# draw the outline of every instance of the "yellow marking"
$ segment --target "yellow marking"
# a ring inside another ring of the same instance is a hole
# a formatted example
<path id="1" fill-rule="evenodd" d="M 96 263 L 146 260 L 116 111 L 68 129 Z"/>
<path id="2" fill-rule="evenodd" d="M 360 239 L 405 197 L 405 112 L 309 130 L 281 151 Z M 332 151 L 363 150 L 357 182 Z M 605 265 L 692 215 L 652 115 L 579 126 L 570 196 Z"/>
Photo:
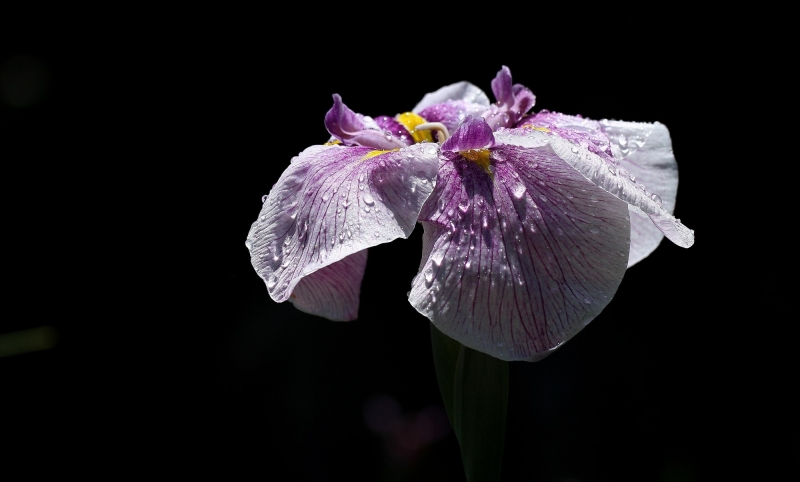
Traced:
<path id="1" fill-rule="evenodd" d="M 329 146 L 334 145 L 341 144 L 341 141 L 337 139 L 332 141 L 324 143 L 323 145 L 325 146 Z"/>
<path id="2" fill-rule="evenodd" d="M 405 126 L 416 143 L 423 142 L 433 142 L 433 136 L 430 130 L 424 130 L 418 131 L 414 128 L 419 125 L 427 122 L 424 118 L 412 112 L 406 112 L 396 116 L 396 120 L 400 123 Z"/>
<path id="3" fill-rule="evenodd" d="M 545 132 L 552 132 L 548 129 L 543 127 L 539 127 L 531 124 L 526 124 L 520 127 L 529 127 L 533 129 L 534 130 Z"/>
<path id="4" fill-rule="evenodd" d="M 459 154 L 470 161 L 474 162 L 480 166 L 493 178 L 493 173 L 489 170 L 490 162 L 490 153 L 489 149 L 484 148 L 482 149 L 475 149 L 463 151 L 459 151 Z"/>
<path id="5" fill-rule="evenodd" d="M 394 149 L 388 150 L 375 150 L 371 151 L 364 155 L 361 159 L 361 161 L 374 157 L 390 152 L 397 151 L 400 149 L 398 148 Z"/>

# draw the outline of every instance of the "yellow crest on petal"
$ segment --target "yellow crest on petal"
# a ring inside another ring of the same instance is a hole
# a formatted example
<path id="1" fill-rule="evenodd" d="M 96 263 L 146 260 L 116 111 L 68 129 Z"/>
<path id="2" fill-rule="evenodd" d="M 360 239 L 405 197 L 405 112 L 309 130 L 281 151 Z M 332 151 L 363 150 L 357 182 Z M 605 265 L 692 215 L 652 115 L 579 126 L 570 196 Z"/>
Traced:
<path id="1" fill-rule="evenodd" d="M 428 130 L 417 131 L 415 127 L 428 122 L 424 118 L 412 112 L 406 112 L 396 116 L 396 120 L 400 123 L 405 126 L 416 143 L 423 142 L 433 142 L 433 134 Z"/>
<path id="2" fill-rule="evenodd" d="M 375 150 L 371 151 L 364 155 L 361 159 L 361 161 L 374 157 L 390 152 L 398 151 L 400 149 L 392 149 L 388 150 Z"/>
<path id="3" fill-rule="evenodd" d="M 527 127 L 532 129 L 535 130 L 545 132 L 552 132 L 548 129 L 543 127 L 539 127 L 531 124 L 526 124 L 520 127 L 524 128 Z"/>
<path id="4" fill-rule="evenodd" d="M 470 161 L 474 162 L 480 166 L 493 178 L 493 172 L 489 169 L 490 163 L 490 153 L 489 149 L 484 148 L 482 149 L 474 149 L 463 151 L 459 151 L 459 154 Z"/>

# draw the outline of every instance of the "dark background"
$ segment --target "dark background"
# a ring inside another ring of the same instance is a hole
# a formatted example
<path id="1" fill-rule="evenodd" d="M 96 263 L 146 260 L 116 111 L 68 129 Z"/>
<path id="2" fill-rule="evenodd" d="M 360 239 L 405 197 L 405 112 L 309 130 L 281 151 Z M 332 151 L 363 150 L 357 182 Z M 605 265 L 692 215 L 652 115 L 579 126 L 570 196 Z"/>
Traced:
<path id="1" fill-rule="evenodd" d="M 336 92 L 352 110 L 368 115 L 391 115 L 411 109 L 425 93 L 464 79 L 491 93 L 490 81 L 503 64 L 538 96 L 535 108 L 588 117 L 663 123 L 669 128 L 681 175 L 675 215 L 696 232 L 696 245 L 684 250 L 665 240 L 653 254 L 628 271 L 612 303 L 590 325 L 551 356 L 538 363 L 512 362 L 503 480 L 542 482 L 776 480 L 799 475 L 795 352 L 783 318 L 772 314 L 777 279 L 754 274 L 762 256 L 751 220 L 729 215 L 744 203 L 735 190 L 750 182 L 738 167 L 744 161 L 718 140 L 750 135 L 746 129 L 721 127 L 737 121 L 722 113 L 721 67 L 711 48 L 697 42 L 691 52 L 667 40 L 673 31 L 639 31 L 639 40 L 579 38 L 572 44 L 522 31 L 518 41 L 479 35 L 426 42 L 417 32 L 331 33 L 311 42 L 300 26 L 288 34 L 269 24 L 227 22 L 209 13 L 198 23 L 190 16 L 165 28 L 146 23 L 119 38 L 111 26 L 79 43 L 40 30 L 17 37 L 0 51 L 0 126 L 5 146 L 8 313 L 0 322 L 0 335 L 45 325 L 58 336 L 53 348 L 0 358 L 7 465 L 108 478 L 131 473 L 277 480 L 464 481 L 458 446 L 444 416 L 433 367 L 428 322 L 405 301 L 421 255 L 421 227 L 410 238 L 370 249 L 358 321 L 337 324 L 273 302 L 251 266 L 244 240 L 266 194 L 294 155 L 329 138 L 322 122 Z M 732 183 L 726 178 L 736 169 L 744 176 Z"/>

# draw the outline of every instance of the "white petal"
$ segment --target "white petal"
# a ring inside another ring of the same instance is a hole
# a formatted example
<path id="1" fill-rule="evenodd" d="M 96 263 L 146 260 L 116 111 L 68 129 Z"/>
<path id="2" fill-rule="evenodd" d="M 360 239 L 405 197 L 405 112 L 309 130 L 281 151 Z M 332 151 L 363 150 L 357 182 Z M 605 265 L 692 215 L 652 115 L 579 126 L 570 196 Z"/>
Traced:
<path id="1" fill-rule="evenodd" d="M 466 81 L 462 81 L 441 88 L 434 92 L 426 94 L 423 99 L 411 110 L 416 113 L 429 106 L 451 100 L 460 100 L 468 103 L 484 105 L 488 107 L 490 103 L 488 96 L 478 87 Z"/>
<path id="2" fill-rule="evenodd" d="M 641 183 L 632 180 L 626 175 L 618 175 L 620 166 L 614 166 L 578 144 L 574 144 L 557 136 L 543 132 L 520 129 L 498 131 L 495 135 L 498 142 L 522 146 L 540 145 L 548 142 L 553 151 L 594 184 L 646 214 L 665 236 L 680 247 L 689 248 L 694 242 L 694 233 L 662 207 L 661 203 L 651 197 L 651 193 L 643 189 Z"/>
<path id="3" fill-rule="evenodd" d="M 670 214 L 674 213 L 678 184 L 678 166 L 672 151 L 672 144 L 667 127 L 660 123 L 640 123 L 617 121 L 604 119 L 600 121 L 601 128 L 610 140 L 612 152 L 622 168 L 649 192 L 656 193 L 662 201 L 662 208 Z M 632 266 L 655 250 L 664 236 L 653 224 L 649 218 L 637 213 L 631 212 L 631 249 L 628 267 Z M 632 207 L 632 211 L 639 211 Z"/>

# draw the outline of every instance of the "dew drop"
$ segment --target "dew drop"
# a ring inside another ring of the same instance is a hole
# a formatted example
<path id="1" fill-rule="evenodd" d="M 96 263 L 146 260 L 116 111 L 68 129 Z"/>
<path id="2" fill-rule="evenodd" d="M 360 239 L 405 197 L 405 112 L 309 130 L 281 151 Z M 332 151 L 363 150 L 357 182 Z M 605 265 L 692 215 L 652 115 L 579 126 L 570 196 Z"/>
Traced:
<path id="1" fill-rule="evenodd" d="M 427 184 L 428 181 L 425 179 L 421 179 L 421 183 L 423 184 Z"/>
<path id="2" fill-rule="evenodd" d="M 325 202 L 329 199 L 328 198 L 327 194 L 324 194 L 322 197 L 322 201 Z"/>
<path id="3" fill-rule="evenodd" d="M 271 276 L 266 285 L 268 289 L 271 289 L 275 287 L 277 283 L 277 279 L 275 276 Z"/>
<path id="4" fill-rule="evenodd" d="M 433 281 L 433 275 L 432 270 L 429 269 L 425 271 L 424 278 L 427 286 L 431 285 Z"/>
<path id="5" fill-rule="evenodd" d="M 598 234 L 600 232 L 598 228 L 594 227 L 591 227 L 589 231 L 594 234 Z"/>
<path id="6" fill-rule="evenodd" d="M 578 153 L 578 151 L 579 151 L 577 147 L 572 147 L 571 150 L 573 153 Z"/>
<path id="7" fill-rule="evenodd" d="M 658 206 L 661 206 L 662 204 L 662 200 L 657 194 L 653 193 L 650 197 Z"/>
<path id="8" fill-rule="evenodd" d="M 252 241 L 249 239 L 248 238 L 245 242 L 245 245 L 248 250 L 251 249 L 252 245 Z"/>
<path id="9" fill-rule="evenodd" d="M 265 203 L 268 197 L 268 195 L 263 195 L 261 199 L 262 204 Z"/>
<path id="10" fill-rule="evenodd" d="M 370 194 L 365 194 L 363 197 L 363 199 L 364 203 L 370 206 L 371 206 L 374 204 L 374 200 Z"/>
<path id="11" fill-rule="evenodd" d="M 366 206 L 364 207 L 364 211 L 368 213 L 370 212 L 370 208 Z"/>

